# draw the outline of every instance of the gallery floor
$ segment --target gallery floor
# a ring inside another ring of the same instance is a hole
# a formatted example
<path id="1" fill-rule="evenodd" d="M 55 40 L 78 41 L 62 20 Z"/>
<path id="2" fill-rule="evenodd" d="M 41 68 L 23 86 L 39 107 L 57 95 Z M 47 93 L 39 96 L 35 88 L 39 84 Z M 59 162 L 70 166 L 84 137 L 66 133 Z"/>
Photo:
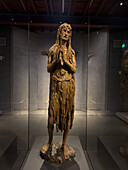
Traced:
<path id="1" fill-rule="evenodd" d="M 128 125 L 116 117 L 114 116 L 108 116 L 88 115 L 86 118 L 86 113 L 82 111 L 76 111 L 75 113 L 74 124 L 72 129 L 69 133 L 69 136 L 78 136 L 81 142 L 83 149 L 86 150 L 86 145 L 87 147 L 87 152 L 92 163 L 96 170 L 104 170 L 104 168 L 101 163 L 97 156 L 97 137 L 100 136 L 128 136 Z M 27 150 L 28 144 L 28 138 L 29 140 L 29 147 L 31 148 L 37 136 L 47 136 L 47 110 L 40 110 L 38 111 L 32 111 L 28 117 L 28 112 L 26 111 L 13 111 L 13 114 L 11 115 L 8 113 L 3 112 L 0 116 L 0 135 L 4 134 L 5 135 L 12 134 L 17 136 L 18 148 L 18 155 L 19 155 L 12 169 L 13 170 L 19 170 L 22 162 Z M 60 139 L 62 139 L 62 134 L 61 132 L 57 133 L 54 131 L 54 135 L 61 135 Z"/>

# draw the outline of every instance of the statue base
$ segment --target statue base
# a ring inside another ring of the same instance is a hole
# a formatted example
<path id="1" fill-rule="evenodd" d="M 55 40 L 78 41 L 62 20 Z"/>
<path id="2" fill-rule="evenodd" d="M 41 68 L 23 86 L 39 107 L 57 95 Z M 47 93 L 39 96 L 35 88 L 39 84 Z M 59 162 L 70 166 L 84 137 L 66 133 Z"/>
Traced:
<path id="1" fill-rule="evenodd" d="M 72 159 L 75 157 L 75 152 L 73 148 L 67 145 L 66 146 L 64 150 L 62 147 L 62 143 L 56 143 L 52 144 L 52 145 L 48 147 L 48 144 L 47 144 L 44 146 L 43 147 L 40 152 L 40 155 L 42 159 L 47 160 L 54 163 L 63 163 L 67 160 Z"/>

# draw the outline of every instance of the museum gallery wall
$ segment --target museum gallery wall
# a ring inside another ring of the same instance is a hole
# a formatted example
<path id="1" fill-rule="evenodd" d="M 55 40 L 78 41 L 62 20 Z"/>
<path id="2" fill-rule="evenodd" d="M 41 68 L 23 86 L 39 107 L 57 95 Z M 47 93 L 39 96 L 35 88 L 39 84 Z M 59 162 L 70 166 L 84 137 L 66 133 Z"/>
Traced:
<path id="1" fill-rule="evenodd" d="M 0 75 L 2 80 L 4 76 L 4 80 L 2 84 L 0 84 L 1 88 L 1 101 L 0 110 L 2 110 L 2 114 L 9 114 L 11 115 L 20 114 L 28 115 L 28 107 L 30 111 L 29 114 L 34 114 L 33 110 L 34 111 L 39 110 L 47 110 L 48 106 L 49 98 L 49 87 L 50 77 L 47 70 L 48 55 L 42 55 L 42 51 L 46 51 L 55 43 L 56 35 L 56 31 L 37 31 L 33 32 L 29 31 L 29 36 L 28 34 L 28 30 L 22 28 L 14 27 L 1 26 L 1 35 L 6 37 L 7 47 L 1 47 L 1 55 L 4 56 L 3 60 L 0 68 L 1 70 Z M 113 29 L 109 30 L 105 30 L 101 30 L 95 31 L 90 32 L 88 40 L 88 34 L 82 31 L 77 32 L 73 30 L 72 41 L 72 47 L 77 53 L 76 57 L 77 69 L 75 76 L 76 91 L 75 98 L 75 111 L 81 110 L 83 115 L 85 116 L 85 123 L 86 121 L 86 110 L 88 110 L 88 115 L 93 116 L 97 114 L 101 116 L 103 115 L 108 116 L 113 116 L 116 112 L 121 111 L 128 110 L 122 107 L 121 102 L 120 89 L 121 65 L 121 61 L 123 53 L 126 49 L 118 48 L 114 48 L 113 44 L 114 40 L 120 40 L 124 39 L 127 40 L 127 30 Z M 27 148 L 28 141 L 27 135 L 24 137 L 20 137 L 18 141 L 18 148 Z M 88 135 L 89 143 L 90 148 L 95 148 L 95 144 L 90 142 L 91 139 L 91 135 Z M 28 129 L 31 135 L 30 142 L 32 146 L 35 138 L 31 133 L 32 129 Z M 84 149 L 86 148 L 85 143 L 86 145 L 85 138 L 86 134 L 80 137 L 83 142 Z M 31 128 L 31 122 L 28 122 Z M 27 132 L 27 126 L 25 131 Z M 18 113 L 14 111 L 19 111 Z M 29 120 L 31 121 L 31 116 Z M 46 122 L 47 125 L 47 119 Z"/>
<path id="2" fill-rule="evenodd" d="M 87 68 L 89 68 L 88 75 L 89 79 L 88 86 L 88 110 L 98 110 L 119 111 L 119 100 L 120 78 L 119 71 L 121 71 L 121 61 L 122 51 L 112 48 L 113 38 L 118 36 L 121 40 L 121 36 L 118 32 L 112 33 L 110 31 L 110 40 L 108 31 L 102 31 L 104 30 L 98 32 L 98 37 L 96 31 L 90 34 L 89 50 L 93 56 L 89 58 L 88 67 L 87 64 L 87 35 L 83 32 L 73 32 L 72 45 L 78 53 L 76 57 L 77 66 L 76 79 L 76 94 L 75 101 L 77 110 L 79 109 L 86 110 L 86 88 Z M 47 31 L 34 33 L 30 32 L 29 51 L 28 50 L 27 31 L 16 27 L 12 27 L 11 31 L 7 30 L 10 34 L 9 41 L 11 42 L 11 46 L 3 52 L 8 56 L 8 61 L 14 62 L 12 66 L 8 66 L 9 71 L 5 72 L 11 75 L 10 71 L 11 69 L 13 80 L 12 80 L 13 87 L 7 91 L 10 91 L 10 92 L 3 96 L 9 99 L 0 98 L 5 101 L 11 100 L 15 102 L 12 107 L 14 110 L 21 109 L 27 109 L 28 79 L 27 81 L 28 69 L 28 59 L 26 56 L 30 55 L 30 91 L 31 97 L 30 99 L 31 109 L 46 109 L 48 104 L 49 88 L 48 86 L 49 82 L 49 75 L 47 72 L 47 63 L 48 57 L 40 54 L 43 51 L 48 51 L 49 46 L 55 41 L 56 31 L 51 32 Z M 98 92 L 94 89 L 98 87 L 103 90 Z M 17 102 L 23 100 L 25 101 L 21 103 Z M 127 32 L 122 34 L 123 37 L 125 33 L 127 37 Z M 9 55 L 9 49 L 12 52 Z M 50 36 L 50 40 L 46 37 Z M 114 72 L 118 72 L 118 74 L 114 74 Z M 108 87 L 106 82 L 108 79 Z M 6 79 L 10 83 L 11 81 Z M 10 94 L 12 88 L 12 94 Z M 115 91 L 112 94 L 113 89 Z M 97 41 L 97 43 L 93 42 Z M 116 104 L 118 107 L 117 109 Z M 6 86 L 3 87 L 6 88 Z"/>

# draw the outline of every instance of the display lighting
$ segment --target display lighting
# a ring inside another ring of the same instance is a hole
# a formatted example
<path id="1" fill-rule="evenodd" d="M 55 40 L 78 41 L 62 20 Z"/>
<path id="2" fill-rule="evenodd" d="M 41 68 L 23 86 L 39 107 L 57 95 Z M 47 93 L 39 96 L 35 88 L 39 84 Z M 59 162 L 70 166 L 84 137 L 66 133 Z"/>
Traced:
<path id="1" fill-rule="evenodd" d="M 121 2 L 120 5 L 121 7 L 123 4 L 123 2 Z"/>
<path id="2" fill-rule="evenodd" d="M 64 2 L 65 4 L 64 0 L 62 0 L 62 13 L 64 13 Z"/>
<path id="3" fill-rule="evenodd" d="M 123 42 L 122 47 L 123 48 L 125 48 L 125 44 Z"/>

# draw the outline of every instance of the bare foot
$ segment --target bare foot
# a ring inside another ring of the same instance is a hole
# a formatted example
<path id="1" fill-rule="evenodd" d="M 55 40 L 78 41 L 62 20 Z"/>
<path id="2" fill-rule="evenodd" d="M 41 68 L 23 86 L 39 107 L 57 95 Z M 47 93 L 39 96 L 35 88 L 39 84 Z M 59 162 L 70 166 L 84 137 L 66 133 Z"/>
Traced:
<path id="1" fill-rule="evenodd" d="M 70 157 L 70 153 L 67 147 L 66 146 L 62 146 L 62 148 L 64 153 L 65 159 L 69 159 Z"/>
<path id="2" fill-rule="evenodd" d="M 47 144 L 42 147 L 41 152 L 44 153 L 48 150 L 49 146 L 50 146 L 48 142 Z"/>

